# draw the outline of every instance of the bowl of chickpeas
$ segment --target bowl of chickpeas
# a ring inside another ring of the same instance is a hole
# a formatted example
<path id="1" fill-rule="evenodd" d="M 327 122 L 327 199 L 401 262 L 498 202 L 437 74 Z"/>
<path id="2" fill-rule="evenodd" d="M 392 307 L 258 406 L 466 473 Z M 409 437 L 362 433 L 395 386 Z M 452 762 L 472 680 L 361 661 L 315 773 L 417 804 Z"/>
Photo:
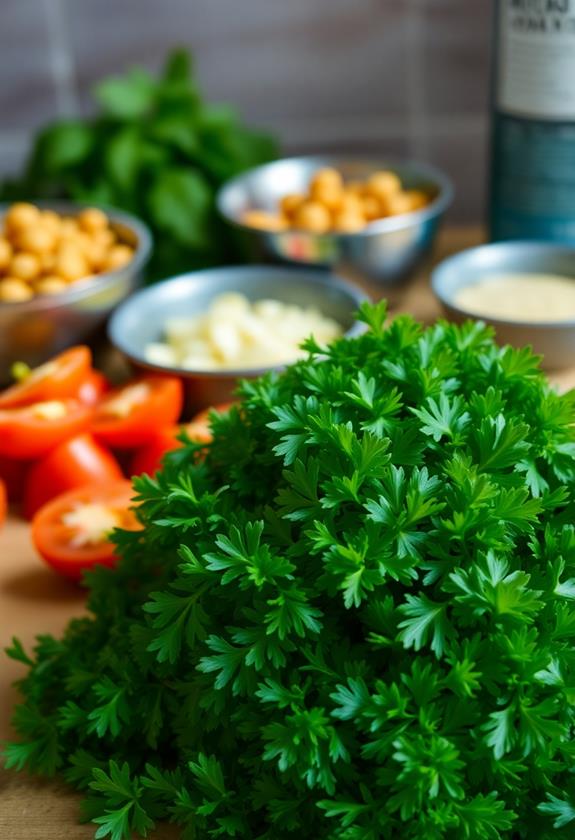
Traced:
<path id="1" fill-rule="evenodd" d="M 336 157 L 299 157 L 279 160 L 253 169 L 229 181 L 218 194 L 219 211 L 227 221 L 244 232 L 256 253 L 277 260 L 332 268 L 341 274 L 393 286 L 411 275 L 421 264 L 433 245 L 440 223 L 453 195 L 453 187 L 446 174 L 426 164 Z"/>
<path id="2" fill-rule="evenodd" d="M 88 341 L 97 334 L 111 312 L 139 283 L 151 250 L 151 236 L 146 226 L 139 220 L 123 212 L 60 202 L 50 204 L 19 202 L 0 207 L 0 381 L 8 380 L 12 363 L 20 360 L 34 367 L 73 343 Z"/>

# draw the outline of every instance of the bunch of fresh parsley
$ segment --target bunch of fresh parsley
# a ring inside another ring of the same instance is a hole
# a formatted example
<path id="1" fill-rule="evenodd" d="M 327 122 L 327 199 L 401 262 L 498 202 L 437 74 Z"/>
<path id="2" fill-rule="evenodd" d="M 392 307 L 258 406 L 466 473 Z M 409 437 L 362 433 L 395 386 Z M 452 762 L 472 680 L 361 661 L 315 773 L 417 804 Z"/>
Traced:
<path id="1" fill-rule="evenodd" d="M 551 389 L 530 350 L 499 349 L 481 324 L 438 324 L 426 330 L 406 316 L 386 326 L 384 305 L 361 309 L 370 330 L 355 340 L 339 340 L 326 350 L 308 340 L 309 357 L 282 373 L 243 384 L 241 407 L 213 419 L 215 438 L 204 461 L 196 444 L 171 453 L 161 474 L 135 480 L 144 531 L 116 534 L 123 559 L 116 571 L 97 570 L 90 576 L 90 618 L 72 621 L 62 641 L 41 636 L 32 657 L 16 642 L 9 653 L 29 666 L 14 721 L 22 740 L 6 747 L 8 766 L 46 773 L 58 772 L 86 794 L 86 816 L 98 825 L 96 837 L 143 835 L 162 819 L 180 825 L 185 838 L 372 840 L 472 840 L 572 838 L 575 831 L 575 495 L 574 394 L 560 396 Z"/>
<path id="2" fill-rule="evenodd" d="M 101 111 L 95 118 L 66 120 L 54 123 L 39 134 L 22 177 L 4 183 L 0 189 L 0 199 L 4 201 L 64 198 L 87 203 L 121 208 L 143 219 L 154 233 L 154 253 L 150 269 L 151 279 L 214 264 L 236 261 L 244 256 L 241 242 L 216 213 L 215 196 L 218 189 L 230 177 L 277 156 L 277 146 L 270 136 L 245 129 L 230 106 L 213 106 L 204 102 L 190 68 L 190 59 L 185 51 L 177 50 L 169 57 L 163 72 L 157 79 L 141 69 L 135 69 L 124 76 L 109 78 L 98 85 L 95 92 Z"/>

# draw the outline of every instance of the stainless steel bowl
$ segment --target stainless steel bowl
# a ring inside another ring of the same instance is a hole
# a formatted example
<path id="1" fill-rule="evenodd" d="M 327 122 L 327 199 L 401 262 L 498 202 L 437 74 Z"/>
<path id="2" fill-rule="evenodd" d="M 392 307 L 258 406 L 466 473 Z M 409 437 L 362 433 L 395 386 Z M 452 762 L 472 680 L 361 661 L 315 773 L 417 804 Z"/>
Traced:
<path id="1" fill-rule="evenodd" d="M 484 245 L 463 251 L 442 261 L 432 272 L 432 288 L 447 315 L 457 322 L 476 317 L 495 328 L 498 342 L 502 344 L 511 344 L 518 347 L 531 345 L 535 352 L 544 356 L 543 366 L 548 369 L 558 369 L 571 366 L 575 363 L 575 320 L 556 322 L 539 321 L 535 322 L 512 321 L 480 316 L 457 305 L 455 300 L 458 290 L 481 279 L 506 273 L 553 274 L 568 277 L 575 283 L 575 248 L 546 242 L 514 241 Z"/>
<path id="2" fill-rule="evenodd" d="M 324 314 L 340 323 L 347 336 L 351 337 L 363 332 L 363 325 L 355 320 L 354 314 L 361 302 L 368 299 L 364 293 L 352 284 L 328 273 L 286 267 L 244 266 L 211 269 L 187 273 L 140 291 L 133 295 L 116 310 L 109 321 L 108 332 L 111 341 L 138 369 L 178 375 L 183 380 L 186 397 L 186 409 L 188 413 L 229 400 L 240 378 L 253 378 L 273 368 L 227 370 L 219 372 L 166 367 L 149 363 L 145 357 L 145 346 L 162 338 L 164 324 L 170 318 L 199 314 L 206 311 L 213 299 L 224 292 L 237 291 L 253 301 L 264 298 L 271 298 L 301 306 L 315 306 Z"/>
<path id="3" fill-rule="evenodd" d="M 150 231 L 141 221 L 126 213 L 114 209 L 104 208 L 114 229 L 121 240 L 135 248 L 135 254 L 130 263 L 116 271 L 99 274 L 97 278 L 78 282 L 62 293 L 50 296 L 40 296 L 24 302 L 0 303 L 0 381 L 7 381 L 10 375 L 10 368 L 15 361 L 23 361 L 32 366 L 38 365 L 68 346 L 89 341 L 99 330 L 114 307 L 121 301 L 140 283 L 144 267 L 149 258 L 152 243 Z M 68 216 L 74 216 L 80 212 L 82 205 L 65 202 L 37 202 L 38 205 Z M 7 208 L 4 204 L 0 209 L 0 228 Z"/>
<path id="4" fill-rule="evenodd" d="M 232 224 L 243 231 L 253 250 L 273 259 L 332 267 L 334 271 L 389 285 L 396 284 L 414 272 L 431 249 L 441 220 L 453 197 L 452 184 L 445 174 L 426 164 L 381 159 L 345 158 L 328 156 L 285 159 L 258 167 L 231 180 L 220 190 L 217 201 L 220 213 Z M 315 171 L 326 166 L 339 170 L 346 180 L 363 180 L 375 171 L 389 169 L 397 173 L 405 188 L 426 190 L 432 197 L 431 203 L 421 210 L 372 222 L 363 230 L 354 234 L 330 233 L 320 235 L 296 230 L 269 232 L 244 224 L 242 218 L 246 211 L 257 208 L 276 212 L 281 197 L 290 192 L 305 192 Z"/>

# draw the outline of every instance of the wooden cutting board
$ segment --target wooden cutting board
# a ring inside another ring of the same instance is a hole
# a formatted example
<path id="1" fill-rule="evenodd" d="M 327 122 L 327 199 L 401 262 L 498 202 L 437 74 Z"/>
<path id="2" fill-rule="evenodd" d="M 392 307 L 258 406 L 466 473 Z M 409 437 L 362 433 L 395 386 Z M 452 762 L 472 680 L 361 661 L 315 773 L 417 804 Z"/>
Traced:
<path id="1" fill-rule="evenodd" d="M 30 647 L 37 633 L 60 634 L 69 619 L 82 614 L 84 607 L 84 597 L 82 590 L 53 574 L 38 558 L 31 544 L 28 525 L 12 515 L 0 533 L 0 647 L 4 649 L 14 635 L 20 638 L 26 649 Z M 78 825 L 78 796 L 60 784 L 43 781 L 20 774 L 0 770 L 0 840 L 60 840 L 65 836 L 75 840 L 93 837 L 95 827 Z M 428 286 L 428 273 L 424 273 L 408 286 L 389 295 L 391 312 L 406 311 L 426 322 L 434 320 L 440 312 Z M 17 699 L 17 692 L 11 684 L 25 673 L 24 667 L 0 654 L 0 741 L 12 736 L 9 721 L 12 708 Z M 477 243 L 482 238 L 479 228 L 447 228 L 438 242 L 436 259 Z M 564 388 L 575 385 L 575 368 L 553 378 Z M 155 833 L 157 840 L 177 836 L 177 832 L 167 829 Z M 379 290 L 369 288 L 369 292 L 376 298 Z"/>

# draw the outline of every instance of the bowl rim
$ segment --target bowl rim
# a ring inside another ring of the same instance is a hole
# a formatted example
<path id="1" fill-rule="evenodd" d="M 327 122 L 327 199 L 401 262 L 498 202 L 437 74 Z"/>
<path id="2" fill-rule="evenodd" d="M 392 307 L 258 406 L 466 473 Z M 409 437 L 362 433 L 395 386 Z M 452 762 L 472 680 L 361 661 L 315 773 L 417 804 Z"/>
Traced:
<path id="1" fill-rule="evenodd" d="M 243 230 L 262 235 L 289 235 L 310 236 L 317 239 L 330 238 L 356 239 L 365 238 L 388 232 L 393 232 L 414 226 L 439 216 L 445 212 L 452 202 L 455 190 L 451 178 L 442 170 L 433 165 L 409 158 L 403 159 L 396 156 L 377 158 L 366 155 L 354 155 L 319 154 L 284 157 L 252 168 L 228 180 L 218 191 L 216 197 L 216 205 L 219 213 L 227 222 Z M 234 189 L 263 172 L 269 172 L 282 164 L 314 164 L 319 168 L 326 165 L 331 165 L 335 168 L 349 164 L 361 164 L 378 169 L 387 168 L 392 169 L 407 168 L 426 176 L 438 186 L 439 191 L 435 199 L 429 204 L 418 210 L 370 222 L 362 230 L 350 233 L 334 231 L 329 231 L 319 234 L 297 228 L 278 231 L 268 231 L 244 223 L 227 209 L 228 196 Z"/>
<path id="2" fill-rule="evenodd" d="M 573 259 L 574 267 L 573 281 L 575 284 L 575 246 L 571 246 L 567 243 L 551 242 L 544 240 L 511 240 L 486 243 L 462 250 L 445 258 L 435 265 L 431 272 L 431 288 L 436 298 L 444 307 L 465 317 L 489 324 L 508 328 L 562 330 L 575 328 L 575 318 L 559 321 L 534 321 L 512 320 L 484 315 L 479 315 L 471 310 L 460 306 L 444 291 L 442 276 L 446 268 L 452 268 L 459 263 L 463 269 L 468 260 L 489 253 L 516 251 L 521 253 L 530 252 L 534 254 L 560 254 Z M 531 273 L 536 274 L 543 272 L 530 272 L 522 269 L 521 272 L 527 274 Z M 510 269 L 508 273 L 514 273 Z"/>
<path id="3" fill-rule="evenodd" d="M 78 281 L 65 291 L 52 295 L 39 295 L 26 301 L 0 302 L 0 306 L 3 312 L 13 312 L 21 315 L 27 312 L 33 313 L 54 310 L 88 298 L 96 292 L 100 293 L 113 286 L 127 270 L 134 274 L 140 271 L 149 260 L 153 244 L 153 239 L 150 229 L 142 220 L 127 212 L 105 204 L 69 201 L 64 199 L 51 201 L 47 200 L 32 200 L 28 202 L 43 209 L 50 209 L 73 216 L 88 208 L 102 209 L 108 216 L 111 223 L 118 223 L 131 229 L 137 237 L 137 245 L 131 261 L 115 270 L 88 277 Z M 2 202 L 0 206 L 0 224 L 8 209 L 14 202 Z"/>
<path id="4" fill-rule="evenodd" d="M 138 366 L 162 374 L 190 378 L 223 380 L 228 379 L 254 378 L 270 372 L 283 370 L 290 363 L 252 368 L 233 368 L 222 370 L 207 370 L 165 366 L 150 362 L 141 354 L 132 348 L 123 340 L 122 321 L 128 309 L 145 297 L 152 297 L 170 286 L 183 285 L 191 279 L 198 282 L 216 273 L 231 272 L 233 276 L 241 277 L 252 273 L 281 276 L 291 275 L 303 279 L 309 284 L 330 289 L 334 288 L 346 295 L 357 309 L 364 302 L 371 302 L 371 298 L 363 289 L 340 276 L 321 269 L 311 270 L 290 267 L 257 264 L 224 266 L 186 272 L 170 277 L 158 284 L 146 287 L 132 294 L 114 310 L 107 324 L 107 335 L 113 346 Z M 343 337 L 353 338 L 362 334 L 366 328 L 362 322 L 355 320 L 349 329 L 343 333 Z"/>

